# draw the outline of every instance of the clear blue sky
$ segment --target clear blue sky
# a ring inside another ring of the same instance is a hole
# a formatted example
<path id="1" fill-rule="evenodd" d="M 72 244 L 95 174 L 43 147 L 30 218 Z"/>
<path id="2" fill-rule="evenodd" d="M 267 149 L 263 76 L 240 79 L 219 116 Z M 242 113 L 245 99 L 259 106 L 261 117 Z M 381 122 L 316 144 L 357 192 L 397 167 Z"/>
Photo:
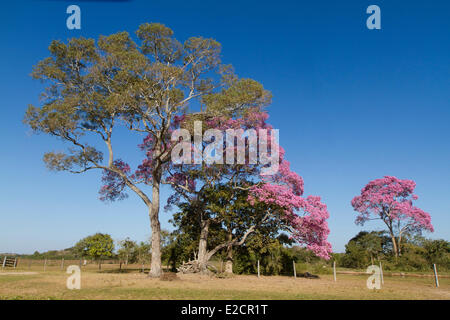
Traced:
<path id="1" fill-rule="evenodd" d="M 419 198 L 417 205 L 431 214 L 436 231 L 430 237 L 450 240 L 450 1 L 440 1 L 348 1 L 321 0 L 315 1 L 255 1 L 251 0 L 207 1 L 172 1 L 158 0 L 117 2 L 59 1 L 3 1 L 0 10 L 0 27 L 1 101 L 0 133 L 2 148 L 0 163 L 0 252 L 28 253 L 69 247 L 82 237 L 97 232 L 110 233 L 115 240 L 128 237 L 144 241 L 150 234 L 149 220 L 145 206 L 133 194 L 125 201 L 106 205 L 98 200 L 100 171 L 77 175 L 47 172 L 42 160 L 43 153 L 50 150 L 63 150 L 64 146 L 53 138 L 42 135 L 33 135 L 21 122 L 28 103 L 37 104 L 42 85 L 29 77 L 33 65 L 48 55 L 47 47 L 52 40 L 81 36 L 95 37 L 125 30 L 131 33 L 143 22 L 161 22 L 172 28 L 177 38 L 183 40 L 190 36 L 212 37 L 222 43 L 224 61 L 233 64 L 240 77 L 251 77 L 263 83 L 275 96 L 269 110 L 271 123 L 280 130 L 280 139 L 294 170 L 305 179 L 305 194 L 321 195 L 330 210 L 330 240 L 336 252 L 343 251 L 345 243 L 362 228 L 354 224 L 355 214 L 350 204 L 351 200 L 369 180 L 389 175 L 416 180 Z M 136 146 L 141 140 L 126 135 L 115 142 L 123 158 L 133 164 L 138 164 L 139 156 Z M 71 4 L 79 4 L 82 14 L 82 29 L 71 31 L 66 28 L 66 7 Z M 381 30 L 367 30 L 365 9 L 373 3 L 381 7 Z M 170 213 L 161 212 L 162 227 L 169 228 Z M 380 229 L 380 224 L 370 223 L 364 229 Z"/>

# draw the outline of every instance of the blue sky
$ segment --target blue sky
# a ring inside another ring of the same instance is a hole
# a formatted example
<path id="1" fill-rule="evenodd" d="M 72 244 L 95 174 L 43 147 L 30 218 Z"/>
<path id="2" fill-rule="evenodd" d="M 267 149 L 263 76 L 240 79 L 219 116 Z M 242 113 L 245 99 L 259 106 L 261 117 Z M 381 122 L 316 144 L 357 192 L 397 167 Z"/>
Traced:
<path id="1" fill-rule="evenodd" d="M 33 65 L 48 55 L 47 47 L 53 39 L 65 40 L 71 37 L 95 37 L 125 30 L 132 33 L 144 22 L 161 22 L 172 28 L 180 41 L 192 36 L 212 37 L 223 44 L 223 61 L 233 64 L 238 75 L 258 80 L 274 94 L 273 104 L 269 107 L 270 121 L 280 132 L 280 140 L 293 169 L 305 179 L 305 194 L 320 195 L 329 208 L 330 241 L 337 252 L 343 251 L 345 243 L 362 228 L 354 224 L 355 214 L 350 204 L 351 200 L 368 181 L 387 175 L 416 180 L 417 205 L 431 214 L 435 230 L 431 237 L 450 240 L 450 127 L 450 1 L 334 1 L 330 0 L 306 1 L 166 1 L 162 0 L 117 2 L 59 1 L 21 1 L 3 2 L 0 12 L 1 111 L 0 130 L 2 149 L 0 163 L 0 252 L 28 253 L 69 247 L 82 237 L 97 232 L 110 233 L 114 239 L 130 238 L 142 241 L 150 236 L 150 228 L 146 207 L 133 195 L 123 202 L 105 204 L 98 200 L 100 171 L 77 175 L 48 172 L 42 161 L 43 153 L 50 150 L 64 150 L 64 145 L 53 138 L 42 135 L 33 135 L 21 122 L 28 103 L 37 104 L 42 85 L 29 77 Z M 140 155 L 136 147 L 141 140 L 126 133 L 115 142 L 123 159 L 137 165 Z M 82 14 L 81 30 L 67 30 L 66 25 L 66 7 L 71 4 L 79 4 Z M 381 30 L 367 30 L 365 9 L 373 3 L 381 8 Z M 162 227 L 169 228 L 170 213 L 161 212 Z M 382 225 L 372 222 L 363 229 L 380 229 Z"/>

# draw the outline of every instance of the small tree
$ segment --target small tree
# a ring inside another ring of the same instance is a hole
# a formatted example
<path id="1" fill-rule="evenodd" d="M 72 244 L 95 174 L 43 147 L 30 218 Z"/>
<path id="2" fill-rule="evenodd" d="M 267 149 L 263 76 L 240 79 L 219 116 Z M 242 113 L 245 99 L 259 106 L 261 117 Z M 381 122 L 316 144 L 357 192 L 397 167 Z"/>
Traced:
<path id="1" fill-rule="evenodd" d="M 96 234 L 86 237 L 82 239 L 75 245 L 75 249 L 78 254 L 82 257 L 89 257 L 93 259 L 98 262 L 99 270 L 101 269 L 101 260 L 108 257 L 112 257 L 114 249 L 114 242 L 109 234 L 96 233 Z"/>
<path id="2" fill-rule="evenodd" d="M 401 246 L 402 240 L 406 234 L 420 233 L 424 230 L 432 232 L 434 231 L 429 214 L 417 207 L 413 206 L 413 201 L 419 198 L 413 193 L 416 185 L 414 181 L 410 180 L 403 180 L 390 176 L 385 176 L 384 178 L 371 181 L 361 190 L 361 195 L 355 197 L 351 203 L 355 211 L 360 213 L 356 219 L 356 224 L 364 225 L 366 221 L 371 220 L 381 219 L 387 227 L 392 240 L 394 254 L 397 258 L 401 253 Z"/>
<path id="3" fill-rule="evenodd" d="M 142 271 L 144 271 L 144 264 L 150 262 L 150 257 L 149 255 L 151 251 L 151 245 L 149 242 L 145 242 L 141 241 L 136 247 L 136 254 L 137 262 L 141 264 L 142 264 Z"/>
<path id="4" fill-rule="evenodd" d="M 135 260 L 137 252 L 137 245 L 135 241 L 130 240 L 129 236 L 125 239 L 117 242 L 120 247 L 118 251 L 118 255 L 120 260 L 124 261 L 127 266 L 129 262 L 133 262 Z"/>

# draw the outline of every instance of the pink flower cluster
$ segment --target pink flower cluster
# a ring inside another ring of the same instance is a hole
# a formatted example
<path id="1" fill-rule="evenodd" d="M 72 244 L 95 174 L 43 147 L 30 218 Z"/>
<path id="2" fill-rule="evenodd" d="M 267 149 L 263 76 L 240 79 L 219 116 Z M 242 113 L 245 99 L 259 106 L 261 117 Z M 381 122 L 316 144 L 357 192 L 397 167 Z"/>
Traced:
<path id="1" fill-rule="evenodd" d="M 104 183 L 99 192 L 101 201 L 110 201 L 121 200 L 129 196 L 123 192 L 126 185 L 124 180 L 120 176 L 119 174 L 109 170 L 103 170 L 102 182 Z M 114 167 L 119 170 L 126 175 L 129 176 L 131 171 L 130 166 L 126 163 L 119 159 L 113 162 Z"/>
<path id="2" fill-rule="evenodd" d="M 262 176 L 261 183 L 252 187 L 250 191 L 249 198 L 250 203 L 261 202 L 275 209 L 281 210 L 282 214 L 280 218 L 287 223 L 291 231 L 291 237 L 298 243 L 303 244 L 318 256 L 328 260 L 332 251 L 331 245 L 327 240 L 330 231 L 326 220 L 330 217 L 326 205 L 321 202 L 321 198 L 317 196 L 302 197 L 304 185 L 303 180 L 299 175 L 291 171 L 289 162 L 283 159 L 281 159 L 280 168 L 277 174 L 270 176 Z"/>

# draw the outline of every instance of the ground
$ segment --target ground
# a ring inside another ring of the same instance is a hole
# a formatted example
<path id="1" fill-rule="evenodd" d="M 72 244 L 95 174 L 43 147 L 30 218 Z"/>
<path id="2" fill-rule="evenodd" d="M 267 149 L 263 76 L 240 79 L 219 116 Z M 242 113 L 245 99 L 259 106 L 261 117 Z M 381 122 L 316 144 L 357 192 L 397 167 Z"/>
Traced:
<path id="1" fill-rule="evenodd" d="M 419 278 L 415 277 L 385 277 L 385 283 L 381 290 L 369 290 L 366 286 L 367 275 L 357 275 L 339 274 L 335 283 L 332 275 L 321 275 L 319 279 L 310 279 L 281 276 L 259 277 L 252 275 L 240 275 L 221 279 L 213 277 L 194 275 L 179 275 L 177 280 L 169 281 L 164 281 L 157 279 L 150 279 L 137 268 L 133 269 L 129 268 L 126 272 L 118 273 L 118 269 L 105 266 L 101 272 L 92 267 L 84 267 L 81 276 L 81 290 L 70 290 L 66 288 L 66 282 L 68 275 L 60 268 L 54 267 L 45 271 L 34 268 L 27 270 L 20 268 L 16 270 L 6 269 L 0 271 L 0 299 L 214 299 L 331 299 L 450 299 L 450 278 L 440 278 L 440 287 L 436 288 L 432 277 Z"/>

